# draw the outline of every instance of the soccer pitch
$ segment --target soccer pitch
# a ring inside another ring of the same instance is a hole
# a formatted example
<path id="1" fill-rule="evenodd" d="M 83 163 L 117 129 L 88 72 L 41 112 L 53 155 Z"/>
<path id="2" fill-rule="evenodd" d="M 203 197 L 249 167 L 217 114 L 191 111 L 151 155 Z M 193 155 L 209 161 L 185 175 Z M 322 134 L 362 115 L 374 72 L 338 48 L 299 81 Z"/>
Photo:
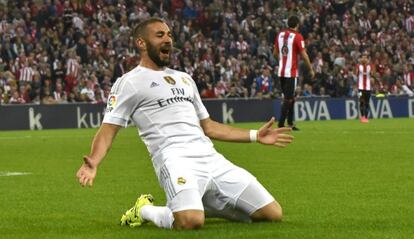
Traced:
<path id="1" fill-rule="evenodd" d="M 99 169 L 93 188 L 81 188 L 74 176 L 82 161 L 82 155 L 89 153 L 90 143 L 97 129 L 88 129 L 0 132 L 0 238 L 238 238 L 414 238 L 414 119 L 385 119 L 372 121 L 368 124 L 362 124 L 357 121 L 334 121 L 300 122 L 298 126 L 303 130 L 293 133 L 295 141 L 284 150 L 262 145 L 215 142 L 216 149 L 233 162 L 253 173 L 277 199 L 284 209 L 284 221 L 280 223 L 243 224 L 216 219 L 207 219 L 204 228 L 198 231 L 174 231 L 156 228 L 152 223 L 138 228 L 119 227 L 119 219 L 126 209 L 131 207 L 140 193 L 153 193 L 157 205 L 165 205 L 165 196 L 156 179 L 149 156 L 144 145 L 138 138 L 135 127 L 121 130 L 109 154 Z M 262 123 L 236 124 L 245 128 L 258 128 Z M 25 172 L 27 175 L 13 175 L 13 172 Z"/>

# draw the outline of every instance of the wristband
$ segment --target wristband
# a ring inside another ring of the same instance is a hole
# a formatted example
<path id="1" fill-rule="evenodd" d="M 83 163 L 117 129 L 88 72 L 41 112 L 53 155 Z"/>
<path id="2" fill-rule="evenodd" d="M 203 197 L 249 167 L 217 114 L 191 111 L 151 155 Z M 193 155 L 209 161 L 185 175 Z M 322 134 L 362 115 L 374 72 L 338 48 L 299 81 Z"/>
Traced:
<path id="1" fill-rule="evenodd" d="M 257 130 L 250 130 L 249 135 L 250 133 L 250 142 L 256 142 L 257 140 Z"/>

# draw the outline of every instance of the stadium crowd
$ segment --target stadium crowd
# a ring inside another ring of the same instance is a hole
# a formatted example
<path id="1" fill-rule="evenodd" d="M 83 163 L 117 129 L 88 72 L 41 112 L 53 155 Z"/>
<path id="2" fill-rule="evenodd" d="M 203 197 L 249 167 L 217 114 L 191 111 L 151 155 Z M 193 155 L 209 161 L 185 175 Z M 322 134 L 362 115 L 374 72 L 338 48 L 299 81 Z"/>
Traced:
<path id="1" fill-rule="evenodd" d="M 326 0 L 296 1 L 278 0 L 260 1 L 246 0 L 238 1 L 216 0 L 171 0 L 165 1 L 151 0 L 34 0 L 8 1 L 0 0 L 0 104 L 40 103 L 49 104 L 72 102 L 104 103 L 116 78 L 139 64 L 139 55 L 131 34 L 135 23 L 150 16 L 166 18 L 172 28 L 175 44 L 171 67 L 185 71 L 194 77 L 202 98 L 229 98 L 244 97 L 269 98 L 280 97 L 280 88 L 277 73 L 278 62 L 273 56 L 273 42 L 277 33 L 286 26 L 286 19 L 291 14 L 297 14 L 301 19 L 302 25 L 300 30 L 306 41 L 306 46 L 316 74 L 315 78 L 311 79 L 302 65 L 296 96 L 353 97 L 356 93 L 356 77 L 353 71 L 360 55 L 365 51 L 369 54 L 371 62 L 376 69 L 374 93 L 398 95 L 404 94 L 413 95 L 414 79 L 414 5 L 412 0 L 371 0 L 367 1 L 353 0 Z"/>

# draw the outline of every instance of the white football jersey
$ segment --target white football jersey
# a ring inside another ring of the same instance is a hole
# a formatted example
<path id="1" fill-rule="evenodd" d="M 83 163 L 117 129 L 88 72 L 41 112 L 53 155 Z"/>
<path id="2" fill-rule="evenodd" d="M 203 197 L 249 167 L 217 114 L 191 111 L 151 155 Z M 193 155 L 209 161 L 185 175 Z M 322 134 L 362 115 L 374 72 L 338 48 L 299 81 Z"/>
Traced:
<path id="1" fill-rule="evenodd" d="M 130 118 L 138 128 L 139 135 L 147 146 L 148 150 L 152 157 L 162 154 L 170 150 L 177 151 L 188 150 L 196 152 L 197 149 L 205 152 L 214 150 L 211 140 L 205 135 L 203 130 L 200 125 L 200 120 L 208 118 L 209 115 L 201 100 L 195 83 L 191 77 L 186 73 L 167 68 L 162 71 L 155 71 L 144 67 L 138 66 L 117 80 L 113 86 L 109 97 L 103 123 L 113 124 L 126 127 Z"/>

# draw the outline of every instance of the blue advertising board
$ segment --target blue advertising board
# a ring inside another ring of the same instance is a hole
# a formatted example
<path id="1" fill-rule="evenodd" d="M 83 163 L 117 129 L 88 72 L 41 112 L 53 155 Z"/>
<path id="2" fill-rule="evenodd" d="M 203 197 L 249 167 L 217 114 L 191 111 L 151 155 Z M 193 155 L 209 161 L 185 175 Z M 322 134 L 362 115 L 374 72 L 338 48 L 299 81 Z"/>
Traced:
<path id="1" fill-rule="evenodd" d="M 297 101 L 295 105 L 295 117 L 296 121 L 313 120 L 351 119 L 357 119 L 359 116 L 359 101 L 355 98 L 311 98 L 307 99 L 302 99 Z M 408 117 L 414 117 L 414 98 L 402 97 L 389 97 L 387 98 L 374 98 L 370 100 L 369 118 L 385 118 Z M 280 111 L 275 105 L 275 113 L 277 116 Z"/>
<path id="2" fill-rule="evenodd" d="M 0 106 L 0 130 L 10 130 L 29 129 L 33 130 L 63 128 L 92 128 L 99 127 L 103 119 L 105 105 L 101 104 L 64 104 L 62 105 L 15 105 Z M 223 123 L 267 121 L 273 116 L 279 118 L 282 101 L 279 99 L 268 99 L 264 100 L 254 99 L 221 99 L 219 100 L 207 100 L 203 101 L 212 119 Z M 354 98 L 301 98 L 296 101 L 295 106 L 295 121 L 304 121 L 346 119 L 350 120 L 359 118 L 359 107 L 358 99 Z M 414 118 L 414 98 L 405 96 L 399 97 L 373 98 L 370 102 L 370 111 L 369 118 L 386 118 L 407 117 Z"/>

